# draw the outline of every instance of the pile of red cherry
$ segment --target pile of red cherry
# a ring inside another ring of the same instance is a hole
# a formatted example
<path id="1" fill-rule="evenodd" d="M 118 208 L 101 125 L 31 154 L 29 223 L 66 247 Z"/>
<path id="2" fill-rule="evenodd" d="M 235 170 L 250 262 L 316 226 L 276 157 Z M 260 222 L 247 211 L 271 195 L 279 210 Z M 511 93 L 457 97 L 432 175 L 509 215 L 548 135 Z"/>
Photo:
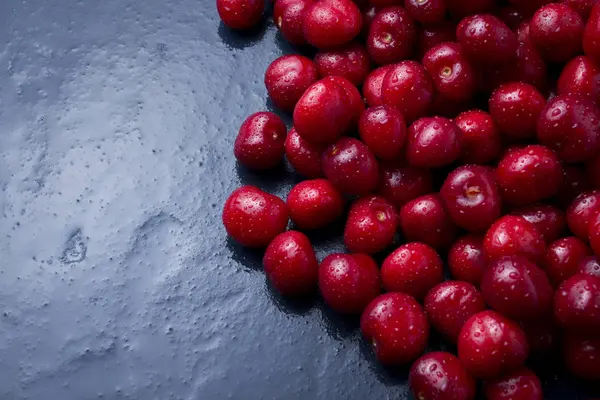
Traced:
<path id="1" fill-rule="evenodd" d="M 243 121 L 233 149 L 239 163 L 252 170 L 266 170 L 280 164 L 285 156 L 297 173 L 307 178 L 291 190 L 286 201 L 250 185 L 235 190 L 225 202 L 222 221 L 229 235 L 241 245 L 266 249 L 263 261 L 266 275 L 283 296 L 302 296 L 318 288 L 327 305 L 339 313 L 361 314 L 361 331 L 383 365 L 413 364 L 408 381 L 416 399 L 473 399 L 478 378 L 488 399 L 543 399 L 538 377 L 523 365 L 530 356 L 560 348 L 565 362 L 574 375 L 590 381 L 600 381 L 600 5 L 594 0 L 402 0 L 275 0 L 273 18 L 282 35 L 293 45 L 317 47 L 315 59 L 289 54 L 273 61 L 266 71 L 265 84 L 275 106 L 293 113 L 293 128 L 288 132 L 281 119 L 271 112 L 257 112 Z M 352 201 L 345 220 L 344 242 L 349 254 L 330 254 L 319 263 L 309 239 L 302 231 L 319 229 L 342 217 L 347 199 Z M 216 0 L 223 23 L 234 29 L 248 29 L 259 22 L 264 8 L 263 0 Z M 457 346 L 458 357 L 444 351 L 424 354 L 431 326 Z M 372 257 L 397 245 L 397 232 L 405 241 L 378 265 Z M 444 259 L 452 279 L 444 282 Z M 290 217 L 296 230 L 286 230 Z"/>

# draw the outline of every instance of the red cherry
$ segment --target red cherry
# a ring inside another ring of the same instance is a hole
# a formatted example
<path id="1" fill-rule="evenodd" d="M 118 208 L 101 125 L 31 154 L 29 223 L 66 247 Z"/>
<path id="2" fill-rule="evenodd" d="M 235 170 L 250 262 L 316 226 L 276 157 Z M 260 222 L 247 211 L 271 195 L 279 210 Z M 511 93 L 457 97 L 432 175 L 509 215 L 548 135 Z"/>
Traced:
<path id="1" fill-rule="evenodd" d="M 592 382 L 600 380 L 600 336 L 596 333 L 571 331 L 567 332 L 563 340 L 563 354 L 565 362 L 572 373 L 577 377 L 588 380 Z"/>
<path id="2" fill-rule="evenodd" d="M 573 236 L 557 239 L 549 245 L 546 251 L 544 267 L 547 275 L 554 287 L 559 286 L 565 280 L 578 273 L 579 263 L 586 257 L 591 255 L 591 250 L 583 240 Z"/>
<path id="3" fill-rule="evenodd" d="M 562 165 L 557 155 L 547 147 L 539 145 L 531 145 L 526 147 L 508 151 L 500 161 L 496 170 L 496 178 L 503 200 L 510 204 L 517 205 L 528 205 L 553 196 L 560 190 L 561 181 L 563 176 Z"/>
<path id="4" fill-rule="evenodd" d="M 581 260 L 578 266 L 578 273 L 592 276 L 600 278 L 600 258 L 596 256 L 590 256 L 592 257 L 587 257 Z"/>
<path id="5" fill-rule="evenodd" d="M 264 10 L 264 0 L 217 0 L 216 3 L 218 13 L 223 23 L 229 28 L 237 30 L 245 30 L 253 27 L 259 23 Z"/>
<path id="6" fill-rule="evenodd" d="M 378 196 L 368 196 L 355 201 L 352 205 L 349 212 L 345 227 L 344 236 L 344 242 L 349 251 L 356 253 L 366 253 L 373 254 L 381 251 L 391 244 L 396 233 L 397 219 L 396 212 L 394 206 L 382 197 Z"/>
<path id="7" fill-rule="evenodd" d="M 475 381 L 462 365 L 457 357 L 447 352 L 433 352 L 424 355 L 416 361 L 410 369 L 409 378 L 409 385 L 413 394 L 416 399 L 443 399 L 470 400 L 474 399 L 476 391 Z"/>
<path id="8" fill-rule="evenodd" d="M 423 66 L 417 62 L 411 61 L 404 61 L 390 67 L 382 82 L 382 97 L 385 104 L 395 106 L 404 116 L 407 122 L 410 123 L 428 113 L 433 102 L 434 94 L 434 86 L 431 78 Z"/>
<path id="9" fill-rule="evenodd" d="M 598 0 L 562 0 L 561 2 L 567 5 L 578 13 L 586 22 L 589 17 L 592 9 L 595 4 L 596 4 Z"/>
<path id="10" fill-rule="evenodd" d="M 600 4 L 597 3 L 592 9 L 583 33 L 583 48 L 585 53 L 596 65 L 600 66 Z"/>
<path id="11" fill-rule="evenodd" d="M 505 256 L 520 255 L 524 256 L 534 263 L 540 265 L 543 263 L 546 246 L 540 234 L 533 225 L 521 217 L 508 215 L 500 218 L 492 225 L 485 235 L 484 240 L 484 250 L 489 260 L 496 258 Z"/>
<path id="12" fill-rule="evenodd" d="M 352 138 L 343 137 L 334 144 L 328 147 L 327 150 L 323 153 L 322 160 L 323 171 L 326 177 L 340 190 L 344 193 L 355 195 L 361 195 L 366 194 L 374 190 L 378 183 L 378 164 L 375 157 L 365 144 L 356 139 Z"/>
<path id="13" fill-rule="evenodd" d="M 372 22 L 366 42 L 367 50 L 372 60 L 377 64 L 382 65 L 395 63 L 406 59 L 411 55 L 416 39 L 416 30 L 414 22 L 405 9 L 399 6 L 389 6 L 377 12 Z"/>
<path id="14" fill-rule="evenodd" d="M 405 238 L 409 241 L 421 242 L 437 249 L 447 249 L 452 243 L 456 235 L 456 227 L 444 208 L 441 198 L 438 194 L 430 194 L 421 196 L 408 202 L 401 208 L 399 216 L 400 225 Z"/>
<path id="15" fill-rule="evenodd" d="M 287 231 L 276 236 L 267 248 L 263 260 L 265 272 L 272 285 L 284 296 L 296 296 L 308 294 L 316 288 L 318 277 L 318 263 L 312 246 L 308 238 L 302 233 L 295 231 Z"/>
<path id="16" fill-rule="evenodd" d="M 234 155 L 241 164 L 248 168 L 258 170 L 263 170 L 271 168 L 280 163 L 283 159 L 286 136 L 286 127 L 282 120 L 276 115 L 270 112 L 258 112 L 249 116 L 240 127 L 239 132 L 234 144 Z"/>
<path id="17" fill-rule="evenodd" d="M 548 314 L 552 307 L 553 289 L 544 271 L 523 256 L 515 255 L 496 259 L 490 263 L 483 275 L 480 287 L 486 302 L 492 308 L 505 316 L 519 320 L 535 319 Z"/>
<path id="18" fill-rule="evenodd" d="M 285 154 L 287 159 L 297 173 L 308 178 L 318 178 L 324 175 L 321 168 L 321 156 L 325 149 L 324 145 L 317 145 L 310 143 L 298 135 L 294 127 L 288 133 L 285 143 Z"/>
<path id="19" fill-rule="evenodd" d="M 406 137 L 407 131 L 406 124 L 403 116 L 396 108 L 386 105 L 374 107 L 366 109 L 361 115 L 358 127 L 360 136 L 362 140 L 376 156 L 381 159 L 388 160 L 397 159 L 400 155 Z"/>
<path id="20" fill-rule="evenodd" d="M 273 19 L 276 26 L 287 41 L 295 45 L 300 46 L 306 45 L 307 41 L 304 37 L 303 27 L 305 14 L 307 9 L 315 0 L 279 0 L 275 2 L 273 12 Z"/>
<path id="21" fill-rule="evenodd" d="M 288 212 L 285 203 L 280 199 L 253 186 L 242 186 L 231 193 L 224 205 L 222 220 L 228 234 L 241 245 L 249 247 L 265 247 L 279 234 L 285 231 L 288 221 Z"/>
<path id="22" fill-rule="evenodd" d="M 477 84 L 475 71 L 464 55 L 459 43 L 441 43 L 429 49 L 423 58 L 423 65 L 433 79 L 437 92 L 449 100 L 460 101 L 465 101 L 470 100 L 476 89 Z"/>
<path id="23" fill-rule="evenodd" d="M 330 48 L 342 45 L 348 43 L 360 33 L 362 26 L 362 15 L 357 5 L 350 0 L 319 0 L 310 5 L 305 12 L 303 27 L 304 37 L 309 43 L 318 48 Z"/>
<path id="24" fill-rule="evenodd" d="M 381 363 L 388 366 L 406 364 L 418 357 L 425 349 L 429 335 L 429 327 L 425 313 L 419 303 L 412 297 L 404 293 L 388 293 L 379 296 L 370 303 L 363 312 L 360 325 L 362 333 L 366 340 L 371 343 L 376 356 Z"/>
<path id="25" fill-rule="evenodd" d="M 465 323 L 459 335 L 458 343 L 458 357 L 467 370 L 475 377 L 485 379 L 493 378 L 522 366 L 527 358 L 529 352 L 529 348 L 525 334 L 521 328 L 513 321 L 494 311 L 488 310 L 474 315 Z"/>
<path id="26" fill-rule="evenodd" d="M 365 254 L 330 254 L 321 262 L 318 275 L 319 288 L 326 303 L 336 312 L 347 314 L 360 314 L 370 302 L 380 294 L 380 283 L 379 270 L 374 260 Z"/>
<path id="27" fill-rule="evenodd" d="M 596 256 L 600 256 L 600 210 L 598 210 L 592 218 L 589 223 L 588 230 L 589 241 L 592 248 Z"/>
<path id="28" fill-rule="evenodd" d="M 501 144 L 499 132 L 490 114 L 484 111 L 478 110 L 471 110 L 462 113 L 455 118 L 455 122 L 462 133 L 461 141 L 462 153 L 460 161 L 466 164 L 485 164 L 497 158 L 501 152 Z"/>
<path id="29" fill-rule="evenodd" d="M 435 250 L 429 246 L 422 243 L 412 242 L 401 246 L 393 252 L 384 260 L 381 270 L 383 286 L 387 291 L 398 292 L 404 292 L 418 299 L 423 299 L 429 290 L 434 286 L 443 280 L 443 265 L 439 256 Z"/>
<path id="30" fill-rule="evenodd" d="M 298 101 L 309 87 L 316 82 L 318 78 L 317 71 L 313 62 L 309 59 L 303 56 L 297 55 L 285 55 L 273 61 L 266 70 L 265 77 L 265 83 L 269 96 L 275 105 L 285 111 L 292 111 Z"/>
<path id="31" fill-rule="evenodd" d="M 361 85 L 368 74 L 370 70 L 370 61 L 369 56 L 365 48 L 360 44 L 355 42 L 343 46 L 328 50 L 322 50 L 317 53 L 314 60 L 318 73 L 320 77 L 333 76 L 340 76 L 346 79 L 356 86 Z"/>
<path id="32" fill-rule="evenodd" d="M 415 121 L 409 128 L 406 149 L 406 155 L 408 163 L 412 166 L 417 167 L 431 168 L 444 166 L 452 163 L 461 155 L 461 132 L 453 121 L 442 117 L 426 117 Z"/>
<path id="33" fill-rule="evenodd" d="M 430 170 L 400 166 L 394 163 L 382 164 L 380 171 L 381 171 L 378 192 L 398 208 L 401 208 L 404 204 L 433 190 L 432 176 Z"/>
<path id="34" fill-rule="evenodd" d="M 579 56 L 574 58 L 566 64 L 560 75 L 557 85 L 558 94 L 563 95 L 572 94 L 577 95 L 586 96 L 600 104 L 600 67 L 596 66 L 587 56 Z"/>
<path id="35" fill-rule="evenodd" d="M 568 328 L 590 328 L 596 330 L 600 328 L 600 278 L 593 276 L 581 274 L 576 274 L 562 283 L 555 293 L 554 304 L 554 310 L 557 320 L 564 326 Z"/>
<path id="36" fill-rule="evenodd" d="M 478 286 L 485 269 L 487 266 L 487 262 L 483 247 L 483 238 L 478 235 L 471 234 L 462 237 L 453 244 L 448 255 L 448 263 L 451 275 L 455 279 L 471 283 Z"/>
<path id="37" fill-rule="evenodd" d="M 342 214 L 344 203 L 341 195 L 335 187 L 326 179 L 317 179 L 302 181 L 292 188 L 287 197 L 287 205 L 291 219 L 299 228 L 305 230 L 321 228 L 336 220 Z"/>
<path id="38" fill-rule="evenodd" d="M 383 80 L 385 76 L 391 67 L 390 65 L 387 65 L 376 68 L 369 73 L 365 79 L 362 89 L 363 95 L 367 104 L 372 107 L 377 106 L 384 104 L 382 93 L 382 86 Z"/>
<path id="39" fill-rule="evenodd" d="M 417 28 L 417 48 L 418 58 L 422 59 L 426 52 L 437 45 L 446 42 L 456 42 L 456 32 L 455 25 L 449 21 L 444 21 L 433 25 L 419 25 Z"/>
<path id="40" fill-rule="evenodd" d="M 475 62 L 485 64 L 503 63 L 509 61 L 515 57 L 518 45 L 517 37 L 504 22 L 492 15 L 488 14 L 478 14 L 469 16 L 463 19 L 457 26 L 457 38 L 468 58 Z"/>
<path id="41" fill-rule="evenodd" d="M 596 212 L 600 211 L 600 190 L 594 190 L 592 191 L 584 192 L 574 199 L 567 209 L 566 213 L 567 223 L 570 230 L 581 239 L 587 241 L 589 237 L 589 222 L 595 214 Z"/>
<path id="42" fill-rule="evenodd" d="M 564 212 L 557 207 L 545 204 L 538 204 L 520 208 L 511 213 L 514 215 L 522 217 L 533 225 L 540 234 L 546 243 L 550 243 L 561 237 L 566 227 L 566 220 Z"/>
<path id="43" fill-rule="evenodd" d="M 543 394 L 541 382 L 535 373 L 524 367 L 522 367 L 500 377 L 486 381 L 484 385 L 484 390 L 486 399 L 491 400 L 543 400 Z"/>
<path id="44" fill-rule="evenodd" d="M 542 7 L 535 12 L 530 22 L 530 37 L 532 42 L 541 53 L 546 60 L 553 62 L 566 62 L 576 55 L 581 52 L 584 27 L 584 22 L 580 15 L 574 10 L 565 4 L 556 3 L 552 3 Z"/>
<path id="45" fill-rule="evenodd" d="M 536 133 L 537 120 L 545 105 L 545 98 L 535 87 L 529 84 L 521 82 L 513 82 L 499 86 L 492 94 L 489 101 L 489 107 L 490 113 L 500 130 L 503 134 L 510 137 L 521 138 L 533 137 Z"/>
<path id="46" fill-rule="evenodd" d="M 358 122 L 361 114 L 365 110 L 365 105 L 360 93 L 356 86 L 354 85 L 348 80 L 340 76 L 328 76 L 322 80 L 332 82 L 342 87 L 344 90 L 348 99 L 348 102 L 351 114 L 351 127 L 354 128 Z"/>
<path id="47" fill-rule="evenodd" d="M 435 24 L 444 21 L 446 12 L 446 8 L 443 0 L 405 0 L 405 4 L 406 10 L 413 19 L 423 24 Z"/>
<path id="48" fill-rule="evenodd" d="M 472 315 L 485 310 L 486 306 L 482 294 L 470 283 L 458 281 L 447 281 L 437 285 L 431 289 L 425 298 L 424 303 L 425 310 L 430 324 L 446 338 L 455 343 L 464 324 Z"/>

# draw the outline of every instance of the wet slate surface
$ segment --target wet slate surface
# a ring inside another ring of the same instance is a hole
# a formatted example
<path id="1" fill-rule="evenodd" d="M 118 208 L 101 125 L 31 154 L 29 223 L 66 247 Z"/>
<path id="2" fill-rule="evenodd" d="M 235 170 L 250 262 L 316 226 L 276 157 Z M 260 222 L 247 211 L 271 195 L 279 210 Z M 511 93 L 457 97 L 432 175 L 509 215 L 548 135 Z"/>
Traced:
<path id="1" fill-rule="evenodd" d="M 408 398 L 404 373 L 381 370 L 359 338 L 356 321 L 339 319 L 314 299 L 291 305 L 272 294 L 260 270 L 260 254 L 246 251 L 227 240 L 220 222 L 221 205 L 229 192 L 242 183 L 254 183 L 283 197 L 296 178 L 284 168 L 267 177 L 248 173 L 236 167 L 231 150 L 237 127 L 248 113 L 269 108 L 261 77 L 269 62 L 288 50 L 270 23 L 248 36 L 239 36 L 220 26 L 212 1 L 204 0 L 22 0 L 0 1 L 0 389 L 0 399 L 259 399 L 280 398 L 295 399 Z M 546 381 L 555 398 L 585 398 L 575 392 L 580 385 L 553 371 Z M 340 247 L 335 228 L 315 238 L 320 256 Z"/>

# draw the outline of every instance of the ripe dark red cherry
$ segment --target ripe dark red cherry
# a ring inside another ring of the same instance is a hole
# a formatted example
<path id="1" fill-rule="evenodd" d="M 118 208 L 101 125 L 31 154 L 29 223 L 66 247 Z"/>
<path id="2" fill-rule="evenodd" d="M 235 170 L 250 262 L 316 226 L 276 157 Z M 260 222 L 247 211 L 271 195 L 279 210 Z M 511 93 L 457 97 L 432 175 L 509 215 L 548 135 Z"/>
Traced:
<path id="1" fill-rule="evenodd" d="M 318 276 L 319 288 L 326 303 L 337 312 L 347 314 L 360 314 L 370 302 L 379 295 L 381 286 L 378 266 L 372 258 L 364 254 L 329 254 L 320 264 Z"/>
<path id="2" fill-rule="evenodd" d="M 535 12 L 530 22 L 530 37 L 532 42 L 541 53 L 546 60 L 553 62 L 566 62 L 576 55 L 581 52 L 584 27 L 584 21 L 578 13 L 567 5 L 559 3 L 552 3 L 542 7 Z"/>
<path id="3" fill-rule="evenodd" d="M 491 400 L 543 400 L 543 394 L 541 382 L 535 373 L 524 367 L 522 367 L 500 377 L 486 381 L 484 384 L 484 390 L 486 399 Z"/>
<path id="4" fill-rule="evenodd" d="M 458 357 L 467 370 L 475 377 L 485 379 L 493 378 L 522 366 L 530 352 L 526 336 L 522 329 L 513 321 L 494 311 L 488 310 L 474 315 L 464 325 L 459 335 L 458 343 Z"/>
<path id="5" fill-rule="evenodd" d="M 234 144 L 234 155 L 241 164 L 250 169 L 261 170 L 272 168 L 281 162 L 283 158 L 287 130 L 282 120 L 276 115 L 270 112 L 259 112 L 251 115 L 242 123 L 237 137 Z"/>
<path id="6" fill-rule="evenodd" d="M 384 104 L 382 93 L 382 86 L 383 80 L 388 71 L 391 67 L 391 65 L 387 65 L 376 68 L 369 73 L 365 79 L 362 89 L 363 95 L 365 100 L 368 105 L 372 107 Z"/>
<path id="7" fill-rule="evenodd" d="M 355 42 L 343 46 L 331 49 L 318 51 L 314 59 L 316 68 L 320 77 L 333 76 L 341 76 L 357 86 L 361 85 L 366 77 L 370 70 L 370 61 L 369 56 L 365 48 L 360 44 Z"/>
<path id="8" fill-rule="evenodd" d="M 591 255 L 591 250 L 585 242 L 575 236 L 571 236 L 556 240 L 549 245 L 546 251 L 544 267 L 547 275 L 554 287 L 558 287 L 565 280 L 578 273 L 579 264 L 585 258 Z"/>
<path id="9" fill-rule="evenodd" d="M 342 45 L 348 43 L 360 33 L 362 26 L 362 15 L 357 5 L 350 0 L 319 0 L 310 5 L 305 12 L 303 24 L 303 30 L 305 38 L 309 43 L 318 48 L 330 48 Z"/>
<path id="10" fill-rule="evenodd" d="M 566 227 L 566 220 L 564 212 L 559 208 L 552 205 L 544 204 L 538 204 L 534 205 L 523 207 L 516 210 L 511 214 L 521 216 L 529 222 L 533 224 L 546 243 L 550 243 L 561 237 Z"/>
<path id="11" fill-rule="evenodd" d="M 409 385 L 413 394 L 416 399 L 441 399 L 470 400 L 474 399 L 476 391 L 475 381 L 462 365 L 457 357 L 447 352 L 433 352 L 424 355 L 416 361 L 410 369 L 409 378 Z"/>
<path id="12" fill-rule="evenodd" d="M 462 133 L 461 142 L 462 152 L 460 161 L 466 164 L 485 164 L 495 159 L 500 155 L 502 148 L 498 129 L 490 114 L 484 111 L 478 110 L 470 110 L 460 114 L 455 118 L 455 122 Z"/>
<path id="13" fill-rule="evenodd" d="M 483 237 L 478 235 L 471 234 L 462 237 L 453 244 L 448 255 L 448 263 L 451 275 L 454 279 L 471 283 L 478 287 L 487 264 L 487 260 L 483 248 Z"/>
<path id="14" fill-rule="evenodd" d="M 443 0 L 405 0 L 405 4 L 406 10 L 413 19 L 423 24 L 435 24 L 444 21 L 446 12 L 446 8 Z"/>
<path id="15" fill-rule="evenodd" d="M 571 331 L 567 332 L 563 340 L 563 357 L 570 371 L 577 377 L 588 380 L 592 382 L 600 380 L 600 336 L 595 332 L 585 332 Z"/>
<path id="16" fill-rule="evenodd" d="M 414 122 L 409 128 L 406 149 L 406 157 L 409 164 L 415 167 L 432 168 L 444 166 L 452 163 L 461 155 L 461 132 L 453 121 L 442 117 L 425 117 Z"/>
<path id="17" fill-rule="evenodd" d="M 251 28 L 258 24 L 262 16 L 264 9 L 264 0 L 217 0 L 216 3 L 218 13 L 223 23 L 229 28 L 237 30 L 243 30 Z"/>
<path id="18" fill-rule="evenodd" d="M 321 165 L 321 156 L 325 149 L 325 146 L 313 144 L 300 137 L 293 127 L 288 133 L 285 143 L 285 154 L 287 159 L 297 173 L 307 178 L 318 178 L 323 176 Z"/>
<path id="19" fill-rule="evenodd" d="M 470 100 L 476 89 L 477 81 L 475 71 L 464 55 L 459 43 L 442 43 L 431 48 L 423 57 L 423 65 L 433 79 L 437 92 L 441 94 L 445 99 L 457 101 L 465 101 Z"/>
<path id="20" fill-rule="evenodd" d="M 222 220 L 228 234 L 241 245 L 249 247 L 265 247 L 279 234 L 285 231 L 288 221 L 288 212 L 285 203 L 279 198 L 253 186 L 242 186 L 234 191 L 225 202 L 223 211 Z"/>
<path id="21" fill-rule="evenodd" d="M 408 124 L 419 118 L 424 116 L 429 112 L 433 102 L 434 94 L 434 87 L 432 79 L 422 65 L 413 61 L 404 61 L 390 67 L 382 82 L 382 97 L 385 104 L 395 106 L 402 113 Z"/>
<path id="22" fill-rule="evenodd" d="M 492 308 L 507 317 L 519 320 L 526 320 L 539 318 L 549 314 L 552 308 L 553 289 L 544 271 L 524 257 L 519 255 L 499 258 L 491 262 L 485 271 L 480 286 L 486 303 Z"/>
<path id="23" fill-rule="evenodd" d="M 583 56 L 579 56 L 574 58 L 565 65 L 557 83 L 558 94 L 563 95 L 570 94 L 586 96 L 600 104 L 600 68 L 593 63 L 589 57 Z"/>
<path id="24" fill-rule="evenodd" d="M 305 13 L 307 9 L 315 0 L 283 0 L 275 2 L 273 10 L 273 19 L 276 26 L 287 41 L 295 45 L 300 46 L 306 45 L 307 42 L 304 36 L 303 28 Z"/>
<path id="25" fill-rule="evenodd" d="M 578 266 L 578 273 L 586 275 L 594 276 L 600 278 L 600 257 L 596 256 L 590 256 L 592 257 L 587 257 L 581 260 Z"/>
<path id="26" fill-rule="evenodd" d="M 543 109 L 546 102 L 544 96 L 533 86 L 529 84 L 521 82 L 512 82 L 499 86 L 493 93 L 489 100 L 489 107 L 490 113 L 503 135 L 516 138 L 523 138 L 534 137 L 536 133 L 536 127 L 539 116 Z"/>
<path id="27" fill-rule="evenodd" d="M 396 231 L 397 221 L 396 211 L 393 205 L 381 196 L 368 196 L 355 201 L 351 206 L 346 223 L 344 233 L 344 243 L 350 252 L 357 253 L 366 253 L 371 254 L 379 252 L 383 250 L 392 243 Z"/>
<path id="28" fill-rule="evenodd" d="M 547 147 L 540 145 L 531 145 L 525 147 L 508 151 L 499 163 L 496 172 L 496 178 L 503 200 L 512 205 L 528 205 L 553 196 L 559 191 L 563 176 L 562 165 L 557 155 Z"/>
<path id="29" fill-rule="evenodd" d="M 405 9 L 399 6 L 389 6 L 377 12 L 372 22 L 366 42 L 367 50 L 372 60 L 377 64 L 382 65 L 395 63 L 406 59 L 411 55 L 416 39 L 416 30 L 414 22 Z"/>
<path id="30" fill-rule="evenodd" d="M 463 49 L 467 57 L 474 62 L 485 64 L 503 63 L 509 61 L 515 57 L 518 45 L 517 37 L 503 21 L 490 14 L 479 14 L 469 16 L 463 19 L 457 26 L 457 38 Z"/>
<path id="31" fill-rule="evenodd" d="M 470 283 L 458 281 L 446 281 L 437 285 L 431 289 L 425 298 L 424 303 L 425 311 L 431 325 L 439 332 L 452 342 L 456 343 L 461 329 L 466 321 L 473 315 L 486 309 L 484 298 L 481 293 Z"/>
<path id="32" fill-rule="evenodd" d="M 459 226 L 467 230 L 475 232 L 485 232 L 491 225 L 501 214 L 502 205 L 500 195 L 496 183 L 493 168 L 474 165 L 465 165 L 456 169 L 448 175 L 440 191 L 445 207 L 453 221 Z"/>
<path id="33" fill-rule="evenodd" d="M 556 291 L 554 301 L 554 310 L 556 318 L 564 327 L 571 328 L 600 329 L 600 278 L 593 276 L 581 274 L 576 274 L 562 283 Z"/>
<path id="34" fill-rule="evenodd" d="M 387 291 L 407 293 L 419 300 L 424 298 L 428 291 L 434 286 L 443 280 L 443 265 L 439 256 L 435 250 L 429 246 L 422 243 L 412 242 L 401 246 L 393 252 L 384 260 L 381 270 L 383 286 Z"/>
<path id="35" fill-rule="evenodd" d="M 271 63 L 267 69 L 265 75 L 265 85 L 271 99 L 275 105 L 285 111 L 293 111 L 296 104 L 308 88 L 318 80 L 317 70 L 313 62 L 306 57 L 298 55 L 284 55 Z"/>
<path id="36" fill-rule="evenodd" d="M 294 186 L 289 193 L 287 199 L 287 205 L 291 219 L 299 229 L 307 230 L 321 228 L 327 225 L 342 215 L 344 203 L 341 195 L 335 187 L 326 179 L 316 179 L 303 181 Z"/>
<path id="37" fill-rule="evenodd" d="M 378 181 L 378 164 L 375 157 L 365 144 L 358 140 L 353 138 L 343 137 L 334 144 L 328 147 L 322 157 L 322 166 L 325 176 L 340 190 L 344 193 L 354 195 L 361 195 L 366 194 L 372 191 L 377 187 Z"/>
<path id="38" fill-rule="evenodd" d="M 444 208 L 442 200 L 439 194 L 431 194 L 418 197 L 408 202 L 401 208 L 399 216 L 400 226 L 406 240 L 420 242 L 424 243 L 436 249 L 447 249 L 453 242 L 457 231 L 455 225 Z"/>
<path id="39" fill-rule="evenodd" d="M 347 79 L 340 76 L 329 76 L 323 79 L 324 81 L 328 81 L 341 86 L 344 90 L 348 99 L 348 103 L 351 116 L 351 128 L 354 128 L 358 121 L 362 112 L 364 111 L 365 105 L 358 88 L 354 85 Z"/>
<path id="40" fill-rule="evenodd" d="M 562 0 L 561 2 L 567 5 L 577 12 L 586 22 L 589 17 L 593 7 L 597 2 L 599 0 Z"/>
<path id="41" fill-rule="evenodd" d="M 420 196 L 433 191 L 432 176 L 430 170 L 402 166 L 395 163 L 384 163 L 380 169 L 380 177 L 378 193 L 394 204 L 397 208 L 401 208 L 406 203 Z"/>
<path id="42" fill-rule="evenodd" d="M 263 263 L 266 275 L 274 287 L 284 296 L 298 296 L 307 294 L 316 289 L 318 277 L 318 263 L 312 246 L 309 240 L 303 233 L 295 231 L 287 231 L 274 238 L 267 248 L 263 259 Z"/>
<path id="43" fill-rule="evenodd" d="M 360 324 L 363 336 L 372 346 L 374 352 L 380 362 L 384 365 L 389 366 L 406 364 L 417 358 L 425 349 L 429 335 L 429 325 L 424 311 L 420 304 L 412 297 L 404 293 L 386 293 L 376 298 L 367 306 L 362 315 Z"/>
<path id="44" fill-rule="evenodd" d="M 387 105 L 379 106 L 366 109 L 361 115 L 359 122 L 358 128 L 361 139 L 378 158 L 385 160 L 391 160 L 398 159 L 404 144 L 407 132 L 406 124 L 403 115 L 394 107 Z"/>
<path id="45" fill-rule="evenodd" d="M 567 209 L 566 216 L 569 229 L 582 240 L 587 241 L 589 237 L 589 222 L 595 214 L 596 212 L 600 211 L 600 190 L 594 190 L 592 191 L 584 192 L 574 199 Z"/>
<path id="46" fill-rule="evenodd" d="M 489 229 L 485 235 L 484 240 L 484 251 L 489 260 L 505 256 L 520 255 L 524 256 L 537 265 L 542 265 L 544 258 L 546 246 L 540 234 L 533 225 L 521 217 L 509 215 L 506 215 L 497 220 Z"/>
<path id="47" fill-rule="evenodd" d="M 600 65 L 600 4 L 596 3 L 591 12 L 584 31 L 583 38 L 583 48 L 585 53 L 596 65 Z"/>

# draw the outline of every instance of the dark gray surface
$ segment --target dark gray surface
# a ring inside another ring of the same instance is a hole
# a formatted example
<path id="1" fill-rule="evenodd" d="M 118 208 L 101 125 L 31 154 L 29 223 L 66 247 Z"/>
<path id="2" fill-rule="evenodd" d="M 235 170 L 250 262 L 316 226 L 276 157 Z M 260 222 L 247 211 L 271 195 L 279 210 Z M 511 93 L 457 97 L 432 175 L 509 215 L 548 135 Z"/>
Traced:
<path id="1" fill-rule="evenodd" d="M 220 221 L 221 206 L 228 193 L 243 182 L 253 182 L 283 197 L 294 178 L 283 170 L 266 179 L 237 170 L 231 150 L 237 127 L 247 114 L 267 108 L 263 74 L 269 62 L 284 52 L 272 24 L 248 37 L 233 35 L 219 24 L 212 0 L 79 0 L 5 0 L 0 2 L 0 391 L 0 399 L 76 400 L 95 399 L 363 399 L 406 399 L 405 375 L 380 370 L 359 338 L 355 321 L 339 320 L 316 301 L 290 305 L 272 295 L 260 270 L 260 254 L 244 251 L 227 240 Z M 550 382 L 555 398 L 563 398 L 576 385 L 550 373 Z M 316 239 L 320 257 L 340 245 L 325 234 Z"/>

